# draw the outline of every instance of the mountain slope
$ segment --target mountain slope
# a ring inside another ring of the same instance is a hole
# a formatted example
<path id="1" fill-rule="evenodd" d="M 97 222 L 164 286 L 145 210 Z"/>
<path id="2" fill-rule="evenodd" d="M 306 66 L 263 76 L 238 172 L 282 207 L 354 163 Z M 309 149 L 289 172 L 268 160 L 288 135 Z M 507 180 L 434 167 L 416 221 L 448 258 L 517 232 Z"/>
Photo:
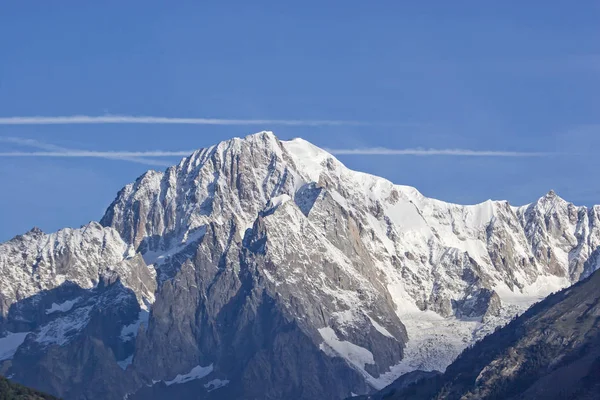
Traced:
<path id="1" fill-rule="evenodd" d="M 236 138 L 198 151 L 163 172 L 150 171 L 120 191 L 100 222 L 47 235 L 35 229 L 0 246 L 0 326 L 0 360 L 15 379 L 67 398 L 159 398 L 164 395 L 241 398 L 342 398 L 383 388 L 402 373 L 418 370 L 444 370 L 465 347 L 546 295 L 591 274 L 596 268 L 600 233 L 599 207 L 575 207 L 552 192 L 530 205 L 515 208 L 502 201 L 463 206 L 426 198 L 413 188 L 395 185 L 384 179 L 350 170 L 325 151 L 303 140 L 279 141 L 272 133 L 264 132 L 241 139 Z M 108 387 L 100 382 L 114 379 L 120 384 Z M 86 379 L 95 379 L 99 385 L 88 385 Z"/>
<path id="2" fill-rule="evenodd" d="M 381 396 L 387 399 L 591 399 L 600 398 L 600 272 L 596 272 L 589 278 L 540 302 L 505 327 L 492 334 L 461 354 L 455 362 L 450 365 L 443 376 L 423 380 L 408 389 L 382 391 Z"/>
<path id="3" fill-rule="evenodd" d="M 5 400 L 56 400 L 56 398 L 52 396 L 45 394 L 23 386 L 11 382 L 7 379 L 1 376 L 0 377 L 0 399 Z"/>

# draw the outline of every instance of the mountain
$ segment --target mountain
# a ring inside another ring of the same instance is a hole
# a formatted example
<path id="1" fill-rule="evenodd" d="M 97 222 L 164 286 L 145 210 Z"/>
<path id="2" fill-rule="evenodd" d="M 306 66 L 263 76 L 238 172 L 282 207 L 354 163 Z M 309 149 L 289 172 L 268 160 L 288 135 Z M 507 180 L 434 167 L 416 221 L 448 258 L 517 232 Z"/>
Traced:
<path id="1" fill-rule="evenodd" d="M 28 388 L 11 382 L 7 379 L 0 376 L 0 399 L 5 400 L 57 400 L 57 398 Z"/>
<path id="2" fill-rule="evenodd" d="M 447 369 L 443 376 L 426 377 L 412 386 L 400 386 L 383 390 L 372 398 L 416 400 L 427 399 L 538 399 L 542 400 L 575 399 L 600 399 L 600 270 L 587 279 L 538 303 L 518 318 L 463 352 Z"/>
<path id="3" fill-rule="evenodd" d="M 597 269 L 600 238 L 599 207 L 576 207 L 551 192 L 532 204 L 515 208 L 505 201 L 490 201 L 466 207 L 427 198 L 411 187 L 395 185 L 385 179 L 350 170 L 327 152 L 301 139 L 281 141 L 268 131 L 198 150 L 164 172 L 149 171 L 119 192 L 100 222 L 47 234 L 35 229 L 0 245 L 0 371 L 21 382 L 67 399 L 156 399 L 174 395 L 181 398 L 281 399 L 338 399 L 382 389 L 405 372 L 443 370 L 468 346 L 548 294 L 587 277 Z"/>

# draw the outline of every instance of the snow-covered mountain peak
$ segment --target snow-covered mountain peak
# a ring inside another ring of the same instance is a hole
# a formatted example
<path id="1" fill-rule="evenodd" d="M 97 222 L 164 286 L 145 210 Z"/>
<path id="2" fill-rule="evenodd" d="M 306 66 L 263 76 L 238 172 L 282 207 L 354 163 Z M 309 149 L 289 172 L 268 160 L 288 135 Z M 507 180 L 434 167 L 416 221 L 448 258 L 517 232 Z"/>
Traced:
<path id="1" fill-rule="evenodd" d="M 25 234 L 36 236 L 42 235 L 44 233 L 39 227 L 35 226 Z"/>
<path id="2" fill-rule="evenodd" d="M 274 151 L 279 146 L 277 137 L 270 131 L 262 131 L 260 132 L 248 135 L 243 138 L 237 137 L 220 142 L 217 144 L 206 148 L 202 148 L 195 151 L 189 156 L 182 159 L 178 165 L 179 169 L 186 168 L 190 166 L 198 167 L 202 165 L 212 157 L 217 157 L 222 159 L 226 153 L 233 154 L 238 154 L 243 151 L 243 147 L 262 147 L 268 150 Z"/>
<path id="3" fill-rule="evenodd" d="M 513 235 L 509 240 L 519 249 L 521 259 L 536 259 L 528 242 L 533 243 L 535 230 L 548 231 L 548 226 L 536 228 L 534 215 L 546 215 L 555 209 L 556 225 L 577 225 L 579 209 L 565 202 L 552 191 L 535 203 L 522 207 L 510 207 L 506 201 L 487 201 L 475 205 L 465 206 L 428 198 L 412 187 L 397 185 L 383 178 L 351 170 L 328 152 L 302 139 L 279 141 L 273 133 L 265 131 L 241 138 L 235 138 L 195 152 L 164 173 L 149 172 L 120 192 L 102 220 L 102 224 L 117 229 L 125 241 L 142 251 L 160 252 L 182 245 L 182 239 L 210 221 L 225 225 L 233 220 L 241 237 L 272 199 L 285 195 L 303 202 L 303 211 L 310 212 L 305 198 L 307 185 L 312 184 L 332 198 L 337 205 L 357 218 L 361 229 L 372 232 L 372 238 L 381 245 L 387 257 L 404 257 L 404 253 L 422 253 L 419 259 L 428 260 L 427 264 L 437 263 L 437 256 L 426 251 L 436 242 L 439 247 L 466 253 L 480 264 L 490 266 L 488 279 L 498 279 L 498 269 L 490 252 L 494 232 Z M 503 277 L 509 287 L 528 285 L 538 275 L 529 271 Z M 567 241 L 573 245 L 577 241 L 573 227 Z M 325 195 L 313 191 L 317 201 Z M 561 257 L 561 263 L 568 263 L 569 256 Z M 518 226 L 523 226 L 527 232 L 519 233 Z"/>
<path id="4" fill-rule="evenodd" d="M 412 187 L 395 184 L 386 179 L 347 168 L 330 153 L 300 138 L 282 142 L 271 132 L 266 131 L 199 149 L 163 172 L 149 171 L 120 191 L 100 222 L 47 234 L 35 229 L 0 246 L 0 284 L 1 316 L 13 305 L 70 281 L 89 291 L 106 276 L 134 293 L 144 312 L 130 309 L 125 330 L 129 337 L 140 331 L 139 346 L 121 351 L 120 363 L 137 374 L 130 384 L 151 387 L 158 381 L 170 382 L 199 366 L 214 365 L 219 379 L 245 382 L 239 374 L 248 374 L 273 385 L 272 398 L 281 398 L 284 385 L 265 365 L 278 371 L 280 346 L 296 353 L 284 362 L 286 370 L 302 381 L 302 365 L 319 365 L 331 380 L 335 376 L 354 376 L 353 384 L 340 383 L 334 388 L 316 385 L 320 391 L 334 390 L 339 397 L 387 384 L 399 374 L 417 369 L 444 369 L 464 347 L 543 296 L 588 275 L 600 265 L 600 209 L 577 207 L 550 193 L 528 206 L 514 207 L 507 202 L 490 200 L 474 205 L 460 205 L 429 198 Z M 48 304 L 52 313 L 89 312 L 78 296 Z M 237 367 L 263 359 L 243 372 Z M 141 327 L 142 321 L 150 327 L 146 332 Z"/>
<path id="5" fill-rule="evenodd" d="M 569 206 L 575 207 L 573 204 L 568 202 L 559 196 L 554 190 L 550 190 L 548 193 L 538 199 L 535 203 L 536 207 L 542 212 L 547 213 L 551 212 L 557 208 L 565 208 Z"/>

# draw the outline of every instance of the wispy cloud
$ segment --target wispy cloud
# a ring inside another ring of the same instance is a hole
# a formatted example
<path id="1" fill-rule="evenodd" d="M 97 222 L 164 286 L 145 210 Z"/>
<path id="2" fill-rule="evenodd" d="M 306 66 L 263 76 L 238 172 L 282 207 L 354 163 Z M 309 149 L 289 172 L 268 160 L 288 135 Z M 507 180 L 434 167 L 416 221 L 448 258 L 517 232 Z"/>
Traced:
<path id="1" fill-rule="evenodd" d="M 124 159 L 126 157 L 180 157 L 190 155 L 194 151 L 142 151 L 138 152 L 124 151 L 96 151 L 74 150 L 69 150 L 67 151 L 43 151 L 21 152 L 0 152 L 0 157 L 71 157 L 106 158 Z"/>
<path id="2" fill-rule="evenodd" d="M 336 155 L 401 155 L 424 156 L 452 156 L 475 157 L 541 157 L 546 156 L 559 155 L 559 153 L 541 152 L 529 152 L 507 151 L 483 150 L 455 149 L 422 149 L 418 148 L 406 149 L 398 149 L 380 148 L 335 149 L 325 149 L 330 153 Z"/>
<path id="3" fill-rule="evenodd" d="M 92 151 L 65 149 L 49 149 L 53 151 L 9 152 L 0 152 L 0 157 L 38 157 L 97 158 L 116 159 L 142 163 L 146 164 L 167 166 L 173 164 L 159 160 L 147 159 L 146 157 L 160 158 L 163 157 L 184 157 L 190 155 L 194 150 L 177 151 Z M 501 151 L 484 151 L 461 149 L 399 149 L 377 148 L 368 148 L 364 149 L 325 149 L 330 153 L 334 155 L 376 155 L 419 156 L 444 156 L 467 157 L 542 157 L 546 156 L 561 155 L 557 153 L 529 152 Z"/>
<path id="4" fill-rule="evenodd" d="M 32 139 L 13 137 L 0 137 L 0 142 L 16 144 L 22 146 L 37 148 L 46 151 L 22 152 L 8 152 L 0 153 L 0 157 L 38 157 L 43 156 L 62 157 L 87 157 L 81 154 L 90 153 L 82 150 L 61 147 Z M 169 166 L 173 164 L 163 160 L 150 159 L 142 156 L 122 154 L 119 152 L 92 152 L 98 154 L 93 157 L 133 162 L 147 165 L 162 166 Z M 188 152 L 186 155 L 192 153 Z M 163 157 L 164 155 L 159 156 Z"/>
<path id="5" fill-rule="evenodd" d="M 263 125 L 298 126 L 329 126 L 392 125 L 396 126 L 403 125 L 420 125 L 417 123 L 389 123 L 369 122 L 338 120 L 309 120 L 287 119 L 227 119 L 205 118 L 177 118 L 150 116 L 112 115 L 95 116 L 79 115 L 72 116 L 55 116 L 51 117 L 37 116 L 28 116 L 0 117 L 0 125 L 57 125 L 80 124 L 174 124 L 197 125 Z"/>

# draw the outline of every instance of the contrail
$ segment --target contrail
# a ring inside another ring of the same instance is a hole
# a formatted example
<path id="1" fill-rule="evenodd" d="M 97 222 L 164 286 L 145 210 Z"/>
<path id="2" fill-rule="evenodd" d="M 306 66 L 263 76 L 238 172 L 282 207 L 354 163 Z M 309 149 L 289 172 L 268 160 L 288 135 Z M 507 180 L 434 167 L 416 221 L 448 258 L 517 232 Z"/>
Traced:
<path id="1" fill-rule="evenodd" d="M 559 155 L 559 153 L 525 152 L 505 151 L 484 151 L 461 149 L 398 149 L 376 148 L 368 148 L 364 149 L 324 149 L 333 155 L 377 155 L 442 156 L 479 157 L 542 157 L 546 156 Z M 79 157 L 119 159 L 139 162 L 140 158 L 151 157 L 185 157 L 193 153 L 193 150 L 179 151 L 96 151 L 70 150 L 57 150 L 55 151 L 11 152 L 0 152 L 0 157 L 67 157 L 75 158 Z M 161 164 L 165 164 L 155 160 L 145 160 L 146 163 Z"/>
<path id="2" fill-rule="evenodd" d="M 106 158 L 142 157 L 177 157 L 188 156 L 193 153 L 193 150 L 187 151 L 143 151 L 139 152 L 123 151 L 95 151 L 73 150 L 67 151 L 44 151 L 22 152 L 0 152 L 0 157 L 71 157 Z"/>
<path id="3" fill-rule="evenodd" d="M 0 137 L 0 142 L 4 142 L 16 144 L 24 146 L 32 147 L 48 151 L 45 153 L 50 153 L 65 154 L 81 152 L 81 150 L 65 148 L 31 139 L 12 137 Z M 133 156 L 121 156 L 112 152 L 105 152 L 105 155 L 98 155 L 99 158 L 116 159 L 148 165 L 163 166 L 169 166 L 173 164 L 166 161 L 144 158 Z M 0 153 L 1 154 L 9 154 L 13 157 L 23 157 L 23 154 L 28 154 L 27 157 L 40 152 L 16 152 L 14 153 Z M 63 155 L 62 157 L 67 157 Z"/>
<path id="4" fill-rule="evenodd" d="M 91 151 L 66 148 L 32 139 L 13 137 L 0 137 L 0 142 L 7 142 L 36 148 L 40 151 L 22 151 L 0 152 L 0 157 L 53 157 L 76 158 L 96 158 L 115 159 L 151 165 L 169 166 L 173 163 L 157 159 L 167 157 L 187 157 L 195 150 L 171 151 L 156 150 L 152 151 Z M 381 147 L 371 148 L 323 149 L 333 155 L 375 155 L 390 156 L 394 155 L 401 156 L 444 156 L 467 157 L 540 157 L 561 155 L 561 153 L 482 150 L 456 149 L 430 149 L 419 148 L 397 149 Z"/>
<path id="5" fill-rule="evenodd" d="M 57 125 L 80 124 L 174 124 L 197 125 L 269 125 L 292 126 L 331 126 L 390 125 L 398 126 L 421 125 L 417 123 L 382 123 L 339 120 L 308 120 L 286 119 L 228 119 L 206 118 L 177 118 L 150 116 L 112 115 L 95 116 L 79 115 L 72 116 L 57 116 L 53 117 L 35 116 L 25 117 L 21 116 L 7 117 L 0 117 L 0 125 Z"/>
<path id="6" fill-rule="evenodd" d="M 324 149 L 333 155 L 401 155 L 424 156 L 455 156 L 478 157 L 540 157 L 558 155 L 558 153 L 538 152 L 499 151 L 485 150 L 451 149 L 420 149 L 418 148 L 408 149 L 372 148 L 361 148 L 357 149 Z"/>

